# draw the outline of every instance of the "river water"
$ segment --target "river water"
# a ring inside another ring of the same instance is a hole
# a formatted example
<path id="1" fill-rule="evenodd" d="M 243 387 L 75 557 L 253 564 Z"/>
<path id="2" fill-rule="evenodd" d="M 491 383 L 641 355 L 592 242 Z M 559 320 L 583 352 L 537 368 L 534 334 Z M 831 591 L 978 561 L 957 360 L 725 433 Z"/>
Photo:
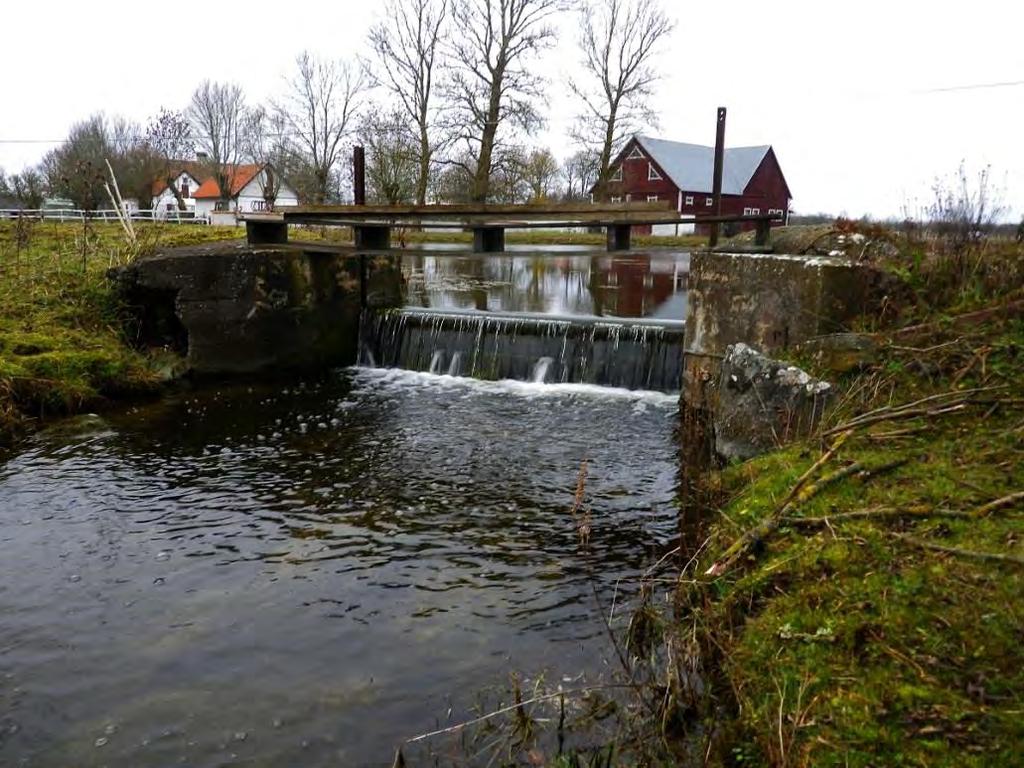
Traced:
<path id="1" fill-rule="evenodd" d="M 663 554 L 676 535 L 676 395 L 580 385 L 492 382 L 387 369 L 351 368 L 315 380 L 203 387 L 118 411 L 57 423 L 0 461 L 0 766 L 65 766 L 388 765 L 401 740 L 472 716 L 476 707 L 494 703 L 514 670 L 526 681 L 571 687 L 608 680 L 616 663 L 597 604 L 627 606 L 641 572 Z M 588 460 L 586 492 L 593 518 L 590 546 L 581 548 L 570 513 L 580 462 Z M 456 304 L 465 293 L 426 279 L 419 294 Z M 555 289 L 583 303 L 591 289 L 565 290 L 576 271 L 547 263 L 566 278 Z M 491 285 L 484 293 L 501 297 L 504 287 Z M 482 285 L 470 275 L 470 295 Z"/>

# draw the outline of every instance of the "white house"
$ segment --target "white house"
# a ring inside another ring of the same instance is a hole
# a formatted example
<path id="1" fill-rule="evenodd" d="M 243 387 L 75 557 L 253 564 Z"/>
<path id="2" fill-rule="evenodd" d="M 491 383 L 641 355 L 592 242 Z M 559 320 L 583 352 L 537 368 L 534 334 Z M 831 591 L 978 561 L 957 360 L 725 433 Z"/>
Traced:
<path id="1" fill-rule="evenodd" d="M 296 191 L 278 176 L 270 165 L 242 164 L 234 167 L 230 175 L 231 194 L 228 203 L 228 210 L 240 213 L 260 212 L 268 208 L 265 191 L 270 180 L 279 185 L 272 204 L 275 208 L 298 205 L 298 197 Z M 217 209 L 221 202 L 220 190 L 215 179 L 207 177 L 194 194 L 196 216 L 209 217 Z"/>
<path id="2" fill-rule="evenodd" d="M 194 194 L 201 186 L 201 179 L 205 178 L 206 174 L 201 165 L 192 161 L 181 161 L 176 171 L 174 182 L 175 187 L 180 191 L 186 214 L 191 215 L 195 214 L 196 206 Z M 165 218 L 169 216 L 174 216 L 179 209 L 176 197 L 164 178 L 159 178 L 153 182 L 151 207 L 154 218 Z"/>

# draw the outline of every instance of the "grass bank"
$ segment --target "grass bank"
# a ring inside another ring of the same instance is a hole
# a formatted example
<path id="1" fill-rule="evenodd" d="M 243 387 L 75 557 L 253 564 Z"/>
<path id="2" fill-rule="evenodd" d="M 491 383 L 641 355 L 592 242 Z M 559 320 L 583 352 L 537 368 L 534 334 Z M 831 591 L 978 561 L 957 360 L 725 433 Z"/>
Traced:
<path id="1" fill-rule="evenodd" d="M 161 350 L 143 352 L 133 348 L 119 307 L 106 277 L 107 270 L 130 257 L 118 225 L 25 221 L 0 221 L 0 440 L 0 446 L 39 420 L 102 406 L 109 399 L 154 390 L 166 376 L 173 359 Z M 172 225 L 142 225 L 138 229 L 141 250 L 238 237 L 234 229 Z"/>
<path id="2" fill-rule="evenodd" d="M 879 332 L 869 317 L 864 326 L 881 341 L 878 354 L 860 370 L 841 376 L 803 364 L 837 384 L 840 398 L 816 438 L 724 470 L 710 479 L 720 497 L 703 554 L 681 581 L 682 623 L 700 633 L 719 713 L 728 712 L 713 752 L 723 765 L 905 766 L 1018 765 L 1024 748 L 1024 335 L 1024 252 L 1010 245 L 951 255 L 906 245 L 889 267 L 905 276 L 914 294 L 890 329 Z"/>

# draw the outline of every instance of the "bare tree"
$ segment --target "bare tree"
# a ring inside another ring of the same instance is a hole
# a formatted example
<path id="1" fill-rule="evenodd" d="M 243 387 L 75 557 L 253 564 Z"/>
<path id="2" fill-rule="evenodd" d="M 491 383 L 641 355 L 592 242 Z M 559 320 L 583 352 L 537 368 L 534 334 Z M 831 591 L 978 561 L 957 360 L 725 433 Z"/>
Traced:
<path id="1" fill-rule="evenodd" d="M 285 178 L 293 172 L 295 163 L 293 151 L 289 144 L 285 118 L 277 111 L 269 111 L 261 106 L 248 110 L 244 121 L 243 142 L 245 154 L 261 168 L 256 177 L 264 203 L 269 210 L 273 208 Z"/>
<path id="2" fill-rule="evenodd" d="M 181 192 L 176 183 L 181 161 L 191 160 L 194 153 L 192 140 L 190 136 L 191 130 L 190 123 L 183 113 L 161 108 L 160 112 L 149 120 L 145 133 L 146 140 L 153 154 L 157 166 L 156 174 L 172 193 L 180 211 L 186 211 L 186 205 Z"/>
<path id="3" fill-rule="evenodd" d="M 220 207 L 227 209 L 231 196 L 231 185 L 236 167 L 241 159 L 243 151 L 242 131 L 246 112 L 244 95 L 239 85 L 204 80 L 194 92 L 186 113 L 199 147 L 205 154 L 204 162 L 219 187 Z"/>
<path id="4" fill-rule="evenodd" d="M 34 168 L 25 168 L 20 174 L 16 173 L 8 177 L 0 167 L 0 198 L 10 198 L 23 208 L 33 210 L 40 208 L 45 197 L 45 181 L 42 175 Z"/>
<path id="5" fill-rule="evenodd" d="M 381 115 L 374 113 L 368 114 L 362 122 L 360 133 L 361 140 L 367 149 L 366 177 L 368 188 L 368 197 L 371 202 L 394 204 L 406 203 L 419 196 L 420 169 L 420 146 L 402 111 Z"/>
<path id="6" fill-rule="evenodd" d="M 556 190 L 555 186 L 558 180 L 560 169 L 556 158 L 549 149 L 534 149 L 526 157 L 523 166 L 523 175 L 529 191 L 529 202 L 542 202 L 555 195 Z"/>
<path id="7" fill-rule="evenodd" d="M 289 82 L 288 92 L 283 102 L 275 105 L 288 128 L 294 149 L 306 166 L 311 183 L 310 196 L 313 203 L 323 203 L 329 198 L 337 164 L 345 146 L 345 141 L 354 130 L 362 96 L 367 88 L 361 69 L 349 63 L 320 60 L 303 51 L 296 59 L 298 72 Z"/>
<path id="8" fill-rule="evenodd" d="M 596 182 L 598 174 L 599 156 L 597 151 L 592 149 L 582 149 L 567 158 L 562 167 L 562 174 L 565 185 L 565 200 L 588 200 L 590 190 Z"/>
<path id="9" fill-rule="evenodd" d="M 107 119 L 101 112 L 73 125 L 65 141 L 59 146 L 51 150 L 43 157 L 40 167 L 53 194 L 70 199 L 77 208 L 89 211 L 105 206 L 106 198 L 103 186 L 106 171 L 105 160 L 114 156 L 115 150 L 111 140 Z"/>
<path id="10" fill-rule="evenodd" d="M 449 0 L 387 0 L 384 13 L 389 22 L 378 24 L 371 28 L 369 35 L 371 46 L 376 56 L 375 81 L 388 89 L 400 104 L 402 112 L 415 128 L 418 145 L 417 161 L 418 171 L 415 193 L 416 203 L 425 204 L 432 163 L 438 148 L 438 141 L 434 134 L 437 109 L 433 103 L 435 76 L 440 57 L 440 40 L 449 11 Z"/>
<path id="11" fill-rule="evenodd" d="M 582 103 L 582 110 L 573 132 L 575 138 L 583 144 L 598 150 L 597 194 L 601 194 L 608 180 L 611 160 L 626 138 L 645 124 L 657 122 L 648 104 L 659 75 L 653 64 L 659 45 L 671 32 L 674 26 L 656 0 L 589 0 L 581 12 L 582 31 L 579 44 L 583 57 L 583 79 L 570 81 L 570 88 Z"/>
<path id="12" fill-rule="evenodd" d="M 565 0 L 453 0 L 453 27 L 459 31 L 452 45 L 452 74 L 446 89 L 451 106 L 456 135 L 466 146 L 472 159 L 473 182 L 471 200 L 485 203 L 489 197 L 491 172 L 496 160 L 496 150 L 500 145 L 500 128 L 507 125 L 525 130 L 533 129 L 543 122 L 536 105 L 542 98 L 542 80 L 531 65 L 534 58 L 553 43 L 555 33 L 549 22 L 555 12 L 568 6 Z M 470 164 L 464 164 L 464 170 L 470 172 Z"/>

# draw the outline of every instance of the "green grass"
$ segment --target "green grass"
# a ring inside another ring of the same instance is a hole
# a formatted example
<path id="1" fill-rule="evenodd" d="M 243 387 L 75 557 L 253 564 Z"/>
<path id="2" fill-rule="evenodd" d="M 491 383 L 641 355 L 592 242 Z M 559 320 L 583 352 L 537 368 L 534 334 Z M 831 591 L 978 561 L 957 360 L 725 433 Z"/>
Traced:
<path id="1" fill-rule="evenodd" d="M 987 503 L 1024 490 L 1024 321 L 1011 316 L 955 329 L 940 319 L 957 311 L 998 305 L 1014 295 L 1015 284 L 978 286 L 965 281 L 941 303 L 935 301 L 935 277 L 918 272 L 913 279 L 932 294 L 908 312 L 907 323 L 928 319 L 941 321 L 924 335 L 888 346 L 872 366 L 837 383 L 842 396 L 826 427 L 885 404 L 907 403 L 935 393 L 994 386 L 955 412 L 877 424 L 855 430 L 820 474 L 856 461 L 869 468 L 904 459 L 897 469 L 863 480 L 854 475 L 824 488 L 786 517 L 830 518 L 829 523 L 784 524 L 728 572 L 703 583 L 697 615 L 721 674 L 717 694 L 732 715 L 721 757 L 725 764 L 825 766 L 979 766 L 1021 764 L 1024 737 L 1024 564 L 974 558 L 969 552 L 1024 558 L 1024 500 L 980 516 L 963 516 Z M 725 500 L 711 527 L 712 545 L 698 567 L 701 574 L 744 532 L 771 517 L 801 475 L 823 454 L 825 442 L 818 438 L 726 469 L 715 479 Z M 916 541 L 958 550 L 953 554 L 917 546 Z M 1007 255 L 1016 263 L 1004 269 L 1019 269 L 1020 252 Z M 869 517 L 842 518 L 844 514 L 868 510 Z"/>
<path id="2" fill-rule="evenodd" d="M 100 407 L 109 399 L 156 389 L 168 364 L 167 353 L 136 351 L 127 337 L 123 317 L 106 276 L 107 269 L 127 259 L 128 253 L 121 230 L 114 224 L 92 224 L 86 231 L 80 223 L 30 222 L 0 222 L 0 374 L 0 445 L 42 418 Z M 159 246 L 186 244 L 238 237 L 237 230 L 206 227 L 145 225 L 137 228 L 143 252 Z"/>

